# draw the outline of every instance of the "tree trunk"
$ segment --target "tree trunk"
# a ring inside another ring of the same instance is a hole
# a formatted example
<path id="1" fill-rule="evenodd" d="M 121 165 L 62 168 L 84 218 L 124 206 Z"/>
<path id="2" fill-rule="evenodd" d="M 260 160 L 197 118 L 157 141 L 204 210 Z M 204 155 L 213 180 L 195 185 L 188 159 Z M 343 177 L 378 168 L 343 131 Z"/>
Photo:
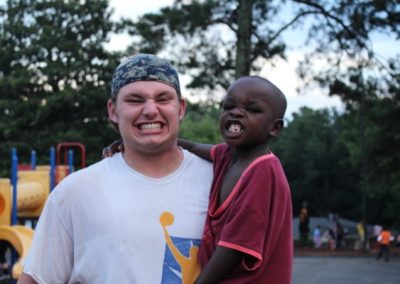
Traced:
<path id="1" fill-rule="evenodd" d="M 240 77 L 250 75 L 250 69 L 251 39 L 251 26 L 252 20 L 253 0 L 239 0 L 238 16 L 237 47 L 236 63 L 235 72 L 235 77 L 236 79 Z"/>

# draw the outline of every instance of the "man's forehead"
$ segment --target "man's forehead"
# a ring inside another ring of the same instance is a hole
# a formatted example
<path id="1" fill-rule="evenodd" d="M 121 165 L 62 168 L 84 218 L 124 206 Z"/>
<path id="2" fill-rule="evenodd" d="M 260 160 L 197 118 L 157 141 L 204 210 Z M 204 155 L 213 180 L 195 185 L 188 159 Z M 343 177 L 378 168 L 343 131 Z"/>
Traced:
<path id="1" fill-rule="evenodd" d="M 119 92 L 122 95 L 127 95 L 131 94 L 138 95 L 156 95 L 169 94 L 178 96 L 176 89 L 169 85 L 158 81 L 137 81 L 128 84 L 121 88 Z"/>

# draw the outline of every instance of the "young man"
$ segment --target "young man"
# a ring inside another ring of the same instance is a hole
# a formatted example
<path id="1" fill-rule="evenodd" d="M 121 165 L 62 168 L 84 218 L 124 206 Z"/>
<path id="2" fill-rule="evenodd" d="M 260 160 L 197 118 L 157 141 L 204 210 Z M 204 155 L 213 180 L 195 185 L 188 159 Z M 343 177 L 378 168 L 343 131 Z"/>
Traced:
<path id="1" fill-rule="evenodd" d="M 117 67 L 113 76 L 111 98 L 108 102 L 109 119 L 118 127 L 126 151 L 103 160 L 64 179 L 50 195 L 36 228 L 32 247 L 24 266 L 24 272 L 18 283 L 22 284 L 33 283 L 171 283 L 175 281 L 191 284 L 199 272 L 196 255 L 202 234 L 212 176 L 212 165 L 177 146 L 179 124 L 185 113 L 185 102 L 181 96 L 177 72 L 167 61 L 152 55 L 140 54 L 129 58 Z M 174 257 L 169 246 L 188 258 L 183 269 Z M 168 225 L 168 235 L 164 234 Z"/>
<path id="2" fill-rule="evenodd" d="M 268 80 L 256 76 L 242 77 L 231 85 L 223 102 L 220 120 L 220 131 L 226 143 L 213 146 L 184 141 L 180 141 L 179 144 L 206 159 L 213 159 L 214 174 L 205 228 L 199 253 L 199 257 L 203 270 L 195 284 L 209 283 L 259 283 L 290 284 L 291 280 L 293 251 L 292 228 L 292 209 L 290 189 L 278 158 L 268 148 L 268 143 L 272 137 L 278 136 L 283 126 L 283 118 L 286 108 L 286 100 L 282 92 Z"/>

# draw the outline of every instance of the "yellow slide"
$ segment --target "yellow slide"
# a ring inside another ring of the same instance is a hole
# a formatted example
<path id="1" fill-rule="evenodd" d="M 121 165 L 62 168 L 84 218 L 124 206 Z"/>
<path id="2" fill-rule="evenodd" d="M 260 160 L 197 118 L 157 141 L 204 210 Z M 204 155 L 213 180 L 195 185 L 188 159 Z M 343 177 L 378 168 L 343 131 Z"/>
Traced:
<path id="1" fill-rule="evenodd" d="M 14 279 L 18 279 L 22 272 L 23 268 L 23 263 L 31 246 L 34 231 L 27 227 L 19 225 L 10 226 L 6 225 L 0 225 L 0 240 L 4 240 L 9 242 L 16 250 L 19 256 L 18 261 L 13 265 L 12 270 L 12 276 Z"/>

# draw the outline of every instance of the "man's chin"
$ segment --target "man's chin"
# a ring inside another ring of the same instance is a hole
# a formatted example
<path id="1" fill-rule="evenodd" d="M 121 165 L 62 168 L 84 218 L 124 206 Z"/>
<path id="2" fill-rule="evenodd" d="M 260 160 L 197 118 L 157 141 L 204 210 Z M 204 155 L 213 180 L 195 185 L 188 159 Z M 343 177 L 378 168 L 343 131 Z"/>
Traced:
<path id="1" fill-rule="evenodd" d="M 164 152 L 166 152 L 172 149 L 178 145 L 165 141 L 160 142 L 158 141 L 152 141 L 145 143 L 141 148 L 142 152 L 144 152 L 150 155 L 155 155 L 160 154 Z"/>

